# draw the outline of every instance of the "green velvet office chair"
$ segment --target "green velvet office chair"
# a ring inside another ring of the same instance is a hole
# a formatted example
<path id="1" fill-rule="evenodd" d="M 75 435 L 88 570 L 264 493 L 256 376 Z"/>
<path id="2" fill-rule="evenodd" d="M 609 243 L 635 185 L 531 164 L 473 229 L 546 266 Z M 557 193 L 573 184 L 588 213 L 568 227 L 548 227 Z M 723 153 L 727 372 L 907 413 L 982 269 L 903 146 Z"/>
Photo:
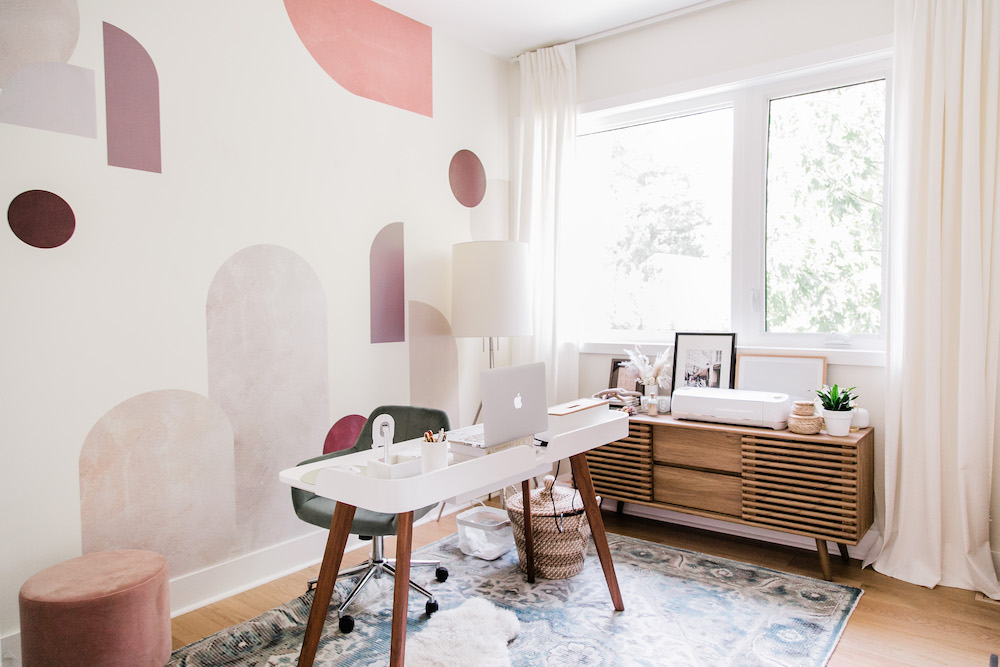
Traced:
<path id="1" fill-rule="evenodd" d="M 345 612 L 371 578 L 380 578 L 384 572 L 395 576 L 394 559 L 384 558 L 384 537 L 397 534 L 397 515 L 377 512 L 358 507 L 349 532 L 372 541 L 372 554 L 367 563 L 340 571 L 338 578 L 362 574 L 351 592 L 343 601 L 338 610 L 339 626 L 342 632 L 352 632 L 355 620 Z M 372 424 L 379 415 L 388 414 L 395 421 L 394 442 L 419 438 L 428 430 L 435 432 L 451 429 L 447 413 L 440 410 L 407 406 L 388 405 L 376 408 L 370 415 L 353 447 L 303 461 L 302 464 L 328 459 L 372 448 Z M 299 489 L 291 488 L 292 500 L 296 514 L 301 520 L 326 529 L 330 528 L 336 501 Z M 411 580 L 409 586 L 427 598 L 426 609 L 428 616 L 438 609 L 438 604 L 430 592 Z M 438 561 L 411 560 L 411 565 L 435 565 L 437 581 L 447 580 L 448 572 Z M 413 511 L 414 521 L 429 512 L 435 504 Z M 310 581 L 310 590 L 316 582 Z"/>

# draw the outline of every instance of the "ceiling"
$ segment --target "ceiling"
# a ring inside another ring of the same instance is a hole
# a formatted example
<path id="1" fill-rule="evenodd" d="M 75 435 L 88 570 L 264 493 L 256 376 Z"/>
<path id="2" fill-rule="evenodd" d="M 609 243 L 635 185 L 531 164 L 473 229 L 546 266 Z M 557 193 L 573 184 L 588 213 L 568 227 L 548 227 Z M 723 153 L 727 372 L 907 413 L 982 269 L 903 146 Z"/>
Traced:
<path id="1" fill-rule="evenodd" d="M 685 9 L 718 4 L 721 0 L 507 0 L 500 2 L 489 0 L 377 0 L 380 4 L 430 27 L 434 30 L 499 57 L 510 58 L 535 49 L 575 40 Z"/>

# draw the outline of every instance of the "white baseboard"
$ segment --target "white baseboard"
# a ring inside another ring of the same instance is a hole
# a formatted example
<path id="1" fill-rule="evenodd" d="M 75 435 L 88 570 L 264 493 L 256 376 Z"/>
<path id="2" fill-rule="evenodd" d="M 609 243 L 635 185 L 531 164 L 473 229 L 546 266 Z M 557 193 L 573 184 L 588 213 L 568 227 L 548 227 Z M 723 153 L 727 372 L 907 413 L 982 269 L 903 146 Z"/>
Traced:
<path id="1" fill-rule="evenodd" d="M 321 560 L 329 532 L 318 528 L 297 538 L 171 579 L 169 586 L 172 618 L 275 580 L 314 565 Z M 19 630 L 0 638 L 0 654 L 3 658 L 2 667 L 21 667 L 21 643 Z M 350 536 L 344 551 L 370 546 L 370 542 L 360 540 L 355 536 Z M 437 512 L 433 510 L 414 523 L 418 525 L 437 519 Z M 450 514 L 464 509 L 467 505 L 447 505 L 444 514 Z"/>
<path id="2" fill-rule="evenodd" d="M 626 502 L 623 513 L 654 520 L 772 543 L 815 551 L 816 544 L 814 539 L 797 535 L 729 522 Z M 851 558 L 862 560 L 871 545 L 877 537 L 876 531 L 870 530 L 856 546 L 849 546 L 848 551 Z M 839 547 L 834 543 L 828 542 L 828 550 L 839 556 Z M 605 501 L 605 509 L 614 509 L 618 506 L 615 501 L 609 499 Z"/>

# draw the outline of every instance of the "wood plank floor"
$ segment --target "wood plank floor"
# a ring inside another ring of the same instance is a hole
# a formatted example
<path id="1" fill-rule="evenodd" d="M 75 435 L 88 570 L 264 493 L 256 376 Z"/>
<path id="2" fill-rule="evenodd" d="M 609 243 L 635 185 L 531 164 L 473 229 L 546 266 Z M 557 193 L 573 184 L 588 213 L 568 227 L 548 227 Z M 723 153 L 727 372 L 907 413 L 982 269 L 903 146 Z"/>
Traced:
<path id="1" fill-rule="evenodd" d="M 844 562 L 838 557 L 831 556 L 834 581 L 864 589 L 860 604 L 852 616 L 829 664 L 835 667 L 910 665 L 973 666 L 988 667 L 991 653 L 1000 653 L 1000 603 L 976 600 L 974 592 L 942 587 L 930 590 L 886 577 L 869 568 L 862 570 L 858 561 Z M 608 531 L 798 574 L 820 577 L 816 553 L 634 517 L 603 513 Z M 173 619 L 173 644 L 175 649 L 262 613 L 304 593 L 307 580 L 318 575 L 318 565 Z M 414 528 L 414 549 L 456 532 L 455 513 Z M 345 554 L 344 567 L 365 561 L 369 552 L 364 548 Z M 394 540 L 386 540 L 386 554 L 394 554 Z"/>

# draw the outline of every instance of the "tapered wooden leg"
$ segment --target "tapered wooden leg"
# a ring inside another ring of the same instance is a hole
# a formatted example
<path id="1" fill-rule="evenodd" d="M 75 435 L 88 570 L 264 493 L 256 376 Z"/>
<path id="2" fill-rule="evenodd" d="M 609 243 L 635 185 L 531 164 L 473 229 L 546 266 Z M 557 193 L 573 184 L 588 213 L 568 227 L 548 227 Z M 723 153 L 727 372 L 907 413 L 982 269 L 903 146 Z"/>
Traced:
<path id="1" fill-rule="evenodd" d="M 842 560 L 846 563 L 850 563 L 850 558 L 848 550 L 847 545 L 843 543 L 837 543 L 841 554 Z"/>
<path id="2" fill-rule="evenodd" d="M 823 576 L 825 580 L 832 581 L 832 574 L 829 555 L 826 540 L 818 539 L 817 537 L 816 542 L 818 555 Z"/>
<path id="3" fill-rule="evenodd" d="M 524 533 L 527 575 L 527 580 L 530 584 L 535 582 L 534 554 L 533 543 L 533 534 L 531 524 L 531 515 L 530 492 L 528 480 L 522 481 L 522 491 L 524 523 Z"/>
<path id="4" fill-rule="evenodd" d="M 596 494 L 585 455 L 581 453 L 570 457 L 571 466 L 576 484 L 581 494 L 594 541 L 614 606 L 617 611 L 623 611 L 624 607 L 609 547 L 601 513 L 596 500 Z"/>
<path id="5" fill-rule="evenodd" d="M 311 667 L 313 664 L 339 570 L 341 565 L 352 522 L 356 511 L 356 507 L 337 502 L 335 507 L 327 542 L 305 632 L 298 662 L 298 667 Z"/>
<path id="6" fill-rule="evenodd" d="M 413 526 L 413 511 L 398 514 L 393 606 L 391 628 L 391 644 L 390 667 L 403 667 L 404 663 L 406 630 L 409 590 L 410 566 Z"/>

